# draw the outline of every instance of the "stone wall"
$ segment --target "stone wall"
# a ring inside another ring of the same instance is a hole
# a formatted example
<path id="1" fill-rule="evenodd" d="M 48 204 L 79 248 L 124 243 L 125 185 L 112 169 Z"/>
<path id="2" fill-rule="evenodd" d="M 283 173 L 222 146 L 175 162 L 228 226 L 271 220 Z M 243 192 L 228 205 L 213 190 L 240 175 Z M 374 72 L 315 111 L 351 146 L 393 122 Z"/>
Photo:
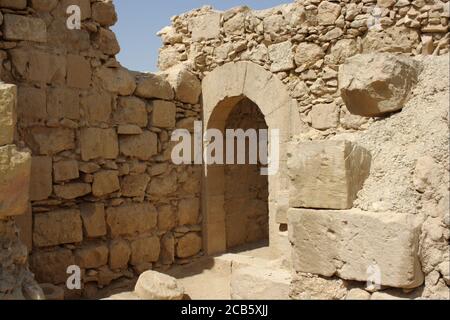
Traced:
<path id="1" fill-rule="evenodd" d="M 20 223 L 25 236 L 32 241 L 31 267 L 39 283 L 52 283 L 65 288 L 67 266 L 76 265 L 82 269 L 83 290 L 67 291 L 65 297 L 95 296 L 99 287 L 107 286 L 114 280 L 123 281 L 151 268 L 164 269 L 175 263 L 184 264 L 201 253 L 200 177 L 201 168 L 190 166 L 174 166 L 171 161 L 171 132 L 176 128 L 192 129 L 194 120 L 199 119 L 201 108 L 199 104 L 200 81 L 184 67 L 160 75 L 131 72 L 120 66 L 115 57 L 120 48 L 113 32 L 109 29 L 118 19 L 111 1 L 78 0 L 74 1 L 34 1 L 0 1 L 0 23 L 2 30 L 0 42 L 1 80 L 18 86 L 18 122 L 17 139 L 32 150 L 30 198 L 32 202 L 32 216 Z M 71 30 L 65 26 L 69 15 L 65 12 L 72 3 L 80 6 L 82 17 L 81 29 Z"/>

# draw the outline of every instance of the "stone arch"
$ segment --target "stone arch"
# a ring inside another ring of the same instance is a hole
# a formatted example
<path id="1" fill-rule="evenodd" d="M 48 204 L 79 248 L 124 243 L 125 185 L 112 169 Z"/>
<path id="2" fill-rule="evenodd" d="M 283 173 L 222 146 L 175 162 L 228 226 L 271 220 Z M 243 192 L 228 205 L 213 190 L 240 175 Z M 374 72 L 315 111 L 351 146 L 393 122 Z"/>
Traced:
<path id="1" fill-rule="evenodd" d="M 229 115 L 234 106 L 242 100 L 247 98 L 257 105 L 264 117 L 269 130 L 274 129 L 279 129 L 280 152 L 280 168 L 277 174 L 268 177 L 269 183 L 269 235 L 271 248 L 279 249 L 288 242 L 286 238 L 279 235 L 279 226 L 277 222 L 277 211 L 288 206 L 288 180 L 286 174 L 286 144 L 302 125 L 297 110 L 296 101 L 291 98 L 285 84 L 274 75 L 259 65 L 249 62 L 238 62 L 236 63 L 228 63 L 215 69 L 204 78 L 202 83 L 203 101 L 203 122 L 204 130 L 209 128 L 224 129 Z M 204 248 L 207 254 L 215 254 L 225 252 L 226 248 L 224 197 L 224 166 L 217 165 L 213 166 L 205 165 L 202 192 L 203 196 L 204 238 Z"/>

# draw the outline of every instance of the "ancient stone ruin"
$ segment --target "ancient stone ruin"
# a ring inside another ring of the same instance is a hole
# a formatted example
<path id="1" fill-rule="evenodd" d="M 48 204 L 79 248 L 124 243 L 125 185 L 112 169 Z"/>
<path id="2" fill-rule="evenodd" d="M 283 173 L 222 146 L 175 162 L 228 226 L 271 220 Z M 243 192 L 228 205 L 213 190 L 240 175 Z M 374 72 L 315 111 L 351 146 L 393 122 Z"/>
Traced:
<path id="1" fill-rule="evenodd" d="M 258 12 L 242 6 L 222 12 L 207 6 L 172 18 L 172 24 L 158 33 L 163 43 L 159 56 L 159 73 L 130 72 L 114 58 L 121 48 L 110 28 L 118 19 L 111 0 L 0 0 L 0 247 L 0 299 L 184 299 L 416 299 L 449 299 L 449 76 L 449 0 L 300 0 Z M 202 121 L 202 129 L 225 133 L 227 129 L 276 129 L 280 164 L 274 175 L 260 175 L 260 164 L 173 163 L 173 132 L 182 128 L 194 135 L 196 121 Z M 67 28 L 69 5 L 80 7 L 82 28 Z"/>

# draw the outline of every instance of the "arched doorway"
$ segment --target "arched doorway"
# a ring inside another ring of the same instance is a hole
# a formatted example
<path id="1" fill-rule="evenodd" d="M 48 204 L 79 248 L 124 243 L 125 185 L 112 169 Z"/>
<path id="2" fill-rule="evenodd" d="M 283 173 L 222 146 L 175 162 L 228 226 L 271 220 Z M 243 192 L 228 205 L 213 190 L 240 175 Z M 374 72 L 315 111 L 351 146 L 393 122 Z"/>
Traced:
<path id="1" fill-rule="evenodd" d="M 258 238 L 252 236 L 252 231 L 256 234 L 260 231 L 248 230 L 252 228 L 263 230 L 260 226 L 268 225 L 269 231 L 270 247 L 282 251 L 286 251 L 288 241 L 286 237 L 280 238 L 279 233 L 280 227 L 277 221 L 278 210 L 286 211 L 288 200 L 288 180 L 286 172 L 286 144 L 297 130 L 301 130 L 302 125 L 299 117 L 295 100 L 291 99 L 285 86 L 277 77 L 259 65 L 249 62 L 229 63 L 215 69 L 204 78 L 202 83 L 203 99 L 203 120 L 204 130 L 214 128 L 224 132 L 227 126 L 245 125 L 255 127 L 260 120 L 269 130 L 277 130 L 277 138 L 279 167 L 274 174 L 259 179 L 267 181 L 267 188 L 256 195 L 250 191 L 246 195 L 245 199 L 262 200 L 258 203 L 263 207 L 267 204 L 268 212 L 268 217 L 262 218 L 264 209 L 257 210 L 259 214 L 241 215 L 246 206 L 238 206 L 238 197 L 232 197 L 233 192 L 227 189 L 232 187 L 233 182 L 231 178 L 225 178 L 235 169 L 222 165 L 211 165 L 205 164 L 202 189 L 203 234 L 205 252 L 210 255 L 226 252 L 229 248 L 244 242 L 248 242 Z M 247 179 L 243 180 L 242 175 L 234 181 L 234 189 L 238 183 L 243 184 L 242 190 L 252 190 L 252 186 Z M 232 226 L 244 221 L 244 217 L 247 222 L 246 227 L 240 226 L 242 235 L 237 236 L 231 234 Z M 233 207 L 238 208 L 240 216 L 236 217 L 232 216 Z M 269 146 L 274 144 L 269 137 Z M 235 170 L 245 170 L 241 168 Z"/>

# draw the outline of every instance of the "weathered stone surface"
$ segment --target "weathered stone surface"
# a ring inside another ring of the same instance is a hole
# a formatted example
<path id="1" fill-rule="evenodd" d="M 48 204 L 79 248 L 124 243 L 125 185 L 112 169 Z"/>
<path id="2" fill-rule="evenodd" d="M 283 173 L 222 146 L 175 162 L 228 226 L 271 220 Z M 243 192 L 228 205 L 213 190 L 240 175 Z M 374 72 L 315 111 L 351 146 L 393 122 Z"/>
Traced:
<path id="1" fill-rule="evenodd" d="M 291 182 L 290 193 L 290 205 L 293 207 L 335 209 L 351 209 L 355 199 L 370 171 L 371 159 L 370 153 L 364 149 L 347 141 L 326 141 L 322 142 L 316 141 L 317 142 L 294 143 L 289 144 L 288 159 L 287 163 Z"/>
<path id="2" fill-rule="evenodd" d="M 32 157 L 31 166 L 30 189 L 30 201 L 38 201 L 47 199 L 51 195 L 53 190 L 52 181 L 52 157 L 44 157 L 39 156 L 35 157 Z"/>
<path id="3" fill-rule="evenodd" d="M 0 7 L 5 8 L 20 10 L 22 10 L 26 8 L 27 4 L 27 0 L 0 0 Z"/>
<path id="4" fill-rule="evenodd" d="M 95 75 L 99 78 L 105 89 L 113 93 L 116 93 L 123 96 L 131 95 L 136 89 L 136 84 L 135 79 L 129 71 L 124 68 L 112 68 L 102 67 L 96 70 Z"/>
<path id="5" fill-rule="evenodd" d="M 35 10 L 43 12 L 49 12 L 53 10 L 56 6 L 58 2 L 58 0 L 31 0 L 31 7 Z M 26 3 L 26 0 L 23 0 L 24 3 Z M 16 0 L 9 0 L 14 2 Z"/>
<path id="6" fill-rule="evenodd" d="M 312 127 L 319 130 L 324 130 L 332 128 L 336 128 L 339 124 L 339 110 L 334 102 L 329 104 L 318 104 L 314 105 L 310 113 L 312 123 Z"/>
<path id="7" fill-rule="evenodd" d="M 69 54 L 67 57 L 67 86 L 75 88 L 86 89 L 90 87 L 91 83 L 92 74 L 90 61 L 85 58 L 81 56 Z"/>
<path id="8" fill-rule="evenodd" d="M 118 107 L 113 117 L 115 122 L 118 124 L 132 124 L 136 125 L 140 127 L 146 127 L 148 123 L 148 120 L 145 101 L 135 97 L 121 97 L 118 101 Z"/>
<path id="9" fill-rule="evenodd" d="M 325 61 L 331 64 L 340 64 L 344 63 L 346 59 L 355 55 L 358 53 L 358 49 L 356 41 L 353 39 L 341 39 L 336 42 L 331 48 L 330 54 L 325 57 Z"/>
<path id="10" fill-rule="evenodd" d="M 57 197 L 67 200 L 72 200 L 77 198 L 82 197 L 91 193 L 91 185 L 86 183 L 68 183 L 70 184 L 60 185 L 55 185 L 54 188 L 54 192 Z"/>
<path id="11" fill-rule="evenodd" d="M 83 228 L 85 237 L 89 238 L 93 238 L 105 236 L 107 234 L 104 205 L 101 203 L 83 203 L 80 207 L 81 216 L 83 224 Z"/>
<path id="12" fill-rule="evenodd" d="M 184 288 L 179 284 L 175 278 L 153 271 L 147 271 L 140 276 L 137 283 L 135 287 L 135 294 L 142 299 L 147 300 L 182 300 L 184 293 Z"/>
<path id="13" fill-rule="evenodd" d="M 94 181 L 92 187 L 92 192 L 94 196 L 99 197 L 105 196 L 114 192 L 120 190 L 120 184 L 118 176 L 118 171 L 108 170 L 104 170 L 106 171 L 101 171 L 94 174 Z"/>
<path id="14" fill-rule="evenodd" d="M 93 91 L 81 98 L 81 105 L 84 111 L 87 120 L 91 124 L 98 122 L 109 122 L 111 114 L 112 108 L 112 100 L 111 95 L 104 91 Z"/>
<path id="15" fill-rule="evenodd" d="M 114 25 L 117 21 L 117 13 L 116 15 L 115 7 L 112 1 L 102 1 L 100 2 L 94 2 L 91 9 L 92 11 L 92 18 L 102 26 L 108 27 Z"/>
<path id="16" fill-rule="evenodd" d="M 0 146 L 8 144 L 12 144 L 14 137 L 14 133 L 15 127 L 17 120 L 16 110 L 17 104 L 17 89 L 15 85 L 4 84 L 0 84 Z"/>
<path id="17" fill-rule="evenodd" d="M 371 294 L 363 289 L 355 288 L 349 291 L 346 297 L 346 300 L 370 300 L 371 296 Z"/>
<path id="18" fill-rule="evenodd" d="M 97 32 L 93 38 L 93 41 L 96 46 L 99 50 L 105 54 L 113 56 L 119 53 L 120 51 L 120 46 L 116 37 L 114 33 L 110 30 L 103 28 L 99 28 L 98 32 Z"/>
<path id="19" fill-rule="evenodd" d="M 160 260 L 162 264 L 168 265 L 172 264 L 175 260 L 175 238 L 172 233 L 167 233 L 162 237 L 161 241 L 161 245 Z"/>
<path id="20" fill-rule="evenodd" d="M 163 128 L 174 128 L 176 124 L 176 105 L 172 102 L 165 101 L 161 100 L 156 100 L 152 102 L 153 110 L 151 116 L 151 124 L 156 127 Z"/>
<path id="21" fill-rule="evenodd" d="M 336 278 L 326 278 L 311 274 L 307 274 L 299 272 L 294 272 L 291 287 L 290 297 L 295 300 L 340 300 L 344 298 L 347 292 L 347 290 L 342 279 Z"/>
<path id="22" fill-rule="evenodd" d="M 38 127 L 34 127 L 26 134 L 25 139 L 27 143 L 35 152 L 35 154 L 42 155 L 54 155 L 66 150 L 71 150 L 75 148 L 75 135 L 73 129 L 57 128 Z"/>
<path id="23" fill-rule="evenodd" d="M 386 113 L 393 112 L 402 109 L 405 104 L 408 100 L 412 89 L 417 82 L 420 67 L 417 62 L 408 58 L 385 53 L 358 55 L 346 60 L 346 63 L 340 67 L 339 74 L 339 86 L 342 97 L 349 111 L 353 114 L 364 116 L 380 116 Z"/>
<path id="24" fill-rule="evenodd" d="M 132 175 L 126 176 L 122 179 L 121 184 L 121 192 L 124 197 L 144 197 L 147 186 L 151 178 L 146 174 L 142 174 L 140 175 Z"/>
<path id="25" fill-rule="evenodd" d="M 110 255 L 109 256 L 109 265 L 112 270 L 123 269 L 127 268 L 131 255 L 131 249 L 129 243 L 125 240 L 112 240 L 109 246 Z"/>
<path id="26" fill-rule="evenodd" d="M 160 252 L 160 241 L 158 237 L 154 236 L 152 237 L 148 237 L 135 240 L 135 241 L 131 242 L 131 261 L 130 261 L 132 265 L 137 266 L 143 263 L 149 263 L 158 261 Z"/>
<path id="27" fill-rule="evenodd" d="M 178 215 L 179 225 L 194 225 L 198 223 L 198 219 L 200 211 L 200 202 L 198 198 L 195 198 L 191 199 L 184 199 L 179 201 L 178 208 Z"/>
<path id="28" fill-rule="evenodd" d="M 290 209 L 288 215 L 290 240 L 293 245 L 293 266 L 296 271 L 317 274 L 328 277 L 336 275 L 345 280 L 367 281 L 370 275 L 369 269 L 378 267 L 381 273 L 380 285 L 401 288 L 414 288 L 419 286 L 423 283 L 424 277 L 421 270 L 418 254 L 420 226 L 413 216 L 393 212 L 380 213 L 364 212 L 358 209 L 347 211 L 339 211 L 300 209 Z"/>
<path id="29" fill-rule="evenodd" d="M 153 205 L 149 203 L 145 203 L 141 204 L 131 204 L 118 207 L 112 207 L 107 209 L 107 223 L 109 231 L 112 237 L 115 238 L 122 235 L 131 235 L 140 234 L 147 232 L 156 227 L 157 223 L 157 212 Z"/>
<path id="30" fill-rule="evenodd" d="M 275 44 L 269 46 L 268 51 L 269 57 L 272 62 L 271 69 L 272 72 L 276 72 L 287 71 L 295 68 L 294 61 L 294 55 L 292 49 L 292 45 L 291 41 L 286 41 L 281 43 Z"/>
<path id="31" fill-rule="evenodd" d="M 54 180 L 55 182 L 59 182 L 73 180 L 79 178 L 79 174 L 78 163 L 76 160 L 62 160 L 64 161 L 55 162 L 53 165 L 53 174 Z"/>
<path id="32" fill-rule="evenodd" d="M 291 273 L 287 270 L 270 268 L 259 266 L 260 267 L 250 266 L 233 270 L 231 280 L 231 298 L 234 300 L 288 300 L 289 296 L 291 279 Z"/>
<path id="33" fill-rule="evenodd" d="M 37 214 L 34 215 L 33 243 L 39 247 L 45 247 L 63 244 L 76 243 L 83 241 L 82 224 L 80 216 L 80 211 L 76 210 L 57 210 L 52 212 Z"/>
<path id="34" fill-rule="evenodd" d="M 297 47 L 295 51 L 295 57 L 294 55 L 296 65 L 301 68 L 306 69 L 314 65 L 318 61 L 324 57 L 324 53 L 321 47 L 315 44 L 311 43 L 300 43 Z"/>
<path id="35" fill-rule="evenodd" d="M 167 80 L 171 85 L 174 89 L 175 93 L 175 99 L 182 102 L 192 104 L 196 104 L 199 100 L 201 92 L 201 83 L 199 79 L 193 73 L 189 71 L 185 65 L 180 64 L 180 65 L 175 66 L 166 71 L 167 76 Z"/>
<path id="36" fill-rule="evenodd" d="M 386 29 L 381 32 L 377 30 L 370 30 L 364 38 L 362 44 L 363 53 L 384 52 L 409 53 L 419 44 L 420 40 L 418 32 L 416 30 L 402 26 L 399 27 L 395 26 Z"/>
<path id="37" fill-rule="evenodd" d="M 320 25 L 333 25 L 336 21 L 339 16 L 341 11 L 341 7 L 338 3 L 334 3 L 327 1 L 321 1 L 318 7 L 318 15 L 317 17 Z"/>
<path id="38" fill-rule="evenodd" d="M 439 165 L 432 157 L 428 156 L 423 156 L 418 159 L 414 170 L 413 183 L 416 190 L 422 193 L 431 188 L 435 188 L 439 185 L 440 177 L 441 179 Z"/>
<path id="39" fill-rule="evenodd" d="M 45 22 L 41 19 L 18 15 L 10 14 L 5 14 L 3 24 L 3 35 L 5 39 L 10 40 L 22 40 L 38 42 L 47 42 L 47 30 Z"/>
<path id="40" fill-rule="evenodd" d="M 157 154 L 158 139 L 156 134 L 149 131 L 145 131 L 142 135 L 124 136 L 120 136 L 120 151 L 124 156 L 137 158 L 137 159 L 146 161 L 151 159 L 151 157 Z"/>
<path id="41" fill-rule="evenodd" d="M 76 250 L 75 251 L 75 263 L 81 268 L 97 268 L 106 265 L 108 262 L 108 257 L 109 251 L 107 246 L 103 244 L 97 245 L 89 245 Z"/>
<path id="42" fill-rule="evenodd" d="M 192 33 L 192 41 L 198 41 L 211 39 L 219 36 L 220 32 L 220 24 L 221 14 L 217 12 L 212 12 L 207 14 L 196 17 L 191 19 L 189 25 L 189 29 Z"/>
<path id="43" fill-rule="evenodd" d="M 160 177 L 159 177 L 152 179 L 147 189 L 147 193 L 148 193 L 153 196 L 158 197 L 166 196 L 170 194 L 175 192 L 177 189 L 177 178 L 176 174 L 172 172 L 172 173 L 166 176 Z"/>
<path id="44" fill-rule="evenodd" d="M 136 96 L 144 98 L 154 98 L 166 100 L 172 100 L 174 97 L 174 93 L 172 88 L 169 82 L 161 75 L 157 75 L 152 73 L 148 73 L 139 77 L 137 81 L 137 85 L 135 93 Z"/>
<path id="45" fill-rule="evenodd" d="M 25 213 L 28 207 L 29 195 L 28 191 L 30 185 L 31 163 L 31 156 L 29 152 L 21 152 L 13 145 L 7 145 L 9 146 L 0 147 L 0 218 L 11 216 L 21 215 Z"/>
<path id="46" fill-rule="evenodd" d="M 35 274 L 37 280 L 42 283 L 47 283 L 60 284 L 65 283 L 68 277 L 67 270 L 68 267 L 75 264 L 75 260 L 71 250 L 65 249 L 57 249 L 52 251 L 46 252 L 45 251 L 39 252 L 33 252 L 30 262 L 31 268 Z"/>
<path id="47" fill-rule="evenodd" d="M 118 140 L 117 135 L 114 129 L 85 128 L 81 130 L 80 135 L 81 156 L 84 161 L 88 161 L 97 158 L 114 159 L 118 156 L 119 152 Z"/>
<path id="48" fill-rule="evenodd" d="M 80 105 L 79 92 L 71 89 L 63 88 L 53 88 L 48 90 L 47 105 L 47 112 L 50 117 L 57 119 L 65 118 L 74 120 L 78 120 L 80 117 Z"/>
<path id="49" fill-rule="evenodd" d="M 169 231 L 173 229 L 173 228 L 177 226 L 177 215 L 176 213 L 170 205 L 164 205 L 159 207 L 158 208 L 158 229 L 162 231 Z"/>
<path id="50" fill-rule="evenodd" d="M 18 90 L 18 103 L 17 112 L 19 116 L 25 119 L 47 119 L 47 97 L 46 90 L 32 87 L 24 86 L 20 86 Z"/>
<path id="51" fill-rule="evenodd" d="M 177 257 L 182 258 L 186 258 L 191 257 L 195 255 L 201 251 L 202 247 L 202 238 L 196 233 L 192 232 L 187 234 L 178 240 L 177 248 L 176 249 L 176 253 Z"/>
<path id="52" fill-rule="evenodd" d="M 117 127 L 117 131 L 118 135 L 138 135 L 143 133 L 143 131 L 139 126 L 135 125 L 120 125 Z"/>

